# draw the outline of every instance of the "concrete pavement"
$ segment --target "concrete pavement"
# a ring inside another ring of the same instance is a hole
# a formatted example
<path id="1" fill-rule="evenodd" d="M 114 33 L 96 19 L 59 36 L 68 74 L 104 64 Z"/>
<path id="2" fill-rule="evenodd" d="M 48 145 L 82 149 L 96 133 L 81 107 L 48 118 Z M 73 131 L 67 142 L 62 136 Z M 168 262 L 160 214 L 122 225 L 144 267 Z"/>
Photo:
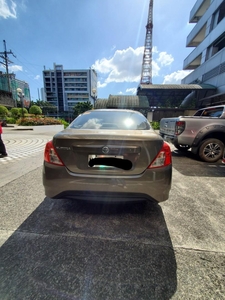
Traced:
<path id="1" fill-rule="evenodd" d="M 185 154 L 173 151 L 173 183 L 169 200 L 159 205 L 141 203 L 115 205 L 105 204 L 101 205 L 69 200 L 52 200 L 45 197 L 41 179 L 42 163 L 41 153 L 8 164 L 4 170 L 4 176 L 12 171 L 8 167 L 17 164 L 24 173 L 18 174 L 15 179 L 0 187 L 1 202 L 0 219 L 0 228 L 2 244 L 0 251 L 0 299 L 98 299 L 186 299 L 224 299 L 225 291 L 225 234 L 224 230 L 225 208 L 224 184 L 225 168 L 222 164 L 207 164 L 193 158 L 189 153 Z M 34 162 L 33 170 L 29 165 L 29 161 Z M 29 137 L 27 133 L 22 138 Z"/>

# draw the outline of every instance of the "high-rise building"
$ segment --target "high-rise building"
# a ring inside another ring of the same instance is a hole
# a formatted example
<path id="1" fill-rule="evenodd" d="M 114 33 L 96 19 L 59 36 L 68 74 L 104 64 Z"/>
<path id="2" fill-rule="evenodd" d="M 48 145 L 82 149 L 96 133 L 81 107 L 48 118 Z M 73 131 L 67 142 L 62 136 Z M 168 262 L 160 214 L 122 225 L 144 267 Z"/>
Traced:
<path id="1" fill-rule="evenodd" d="M 16 102 L 19 98 L 18 95 L 17 90 L 19 87 L 22 91 L 23 106 L 27 108 L 29 108 L 31 100 L 29 84 L 27 82 L 20 80 L 16 79 L 16 75 L 12 73 L 8 75 L 2 72 L 0 72 L 0 91 L 4 91 L 8 93 L 9 97 L 11 97 L 13 101 L 11 101 L 4 102 L 4 97 L 1 97 L 1 99 L 0 104 L 5 105 L 9 104 L 7 105 L 10 107 L 16 106 Z M 5 100 L 6 101 L 6 97 Z"/>
<path id="2" fill-rule="evenodd" d="M 193 51 L 188 55 L 184 61 L 183 68 L 185 70 L 194 70 L 182 80 L 182 84 L 192 84 L 196 83 L 201 84 L 209 84 L 216 87 L 216 94 L 206 98 L 201 99 L 202 106 L 225 103 L 225 0 L 197 0 L 190 13 L 189 23 L 196 23 L 187 38 L 186 45 L 188 47 L 194 47 Z"/>
<path id="3" fill-rule="evenodd" d="M 85 102 L 89 101 L 93 106 L 97 95 L 97 72 L 93 69 L 70 69 L 64 70 L 62 65 L 54 64 L 54 68 L 49 70 L 44 69 L 43 74 L 44 88 L 44 92 L 45 100 L 57 107 L 58 112 L 64 112 L 71 111 L 75 105 L 79 102 Z"/>

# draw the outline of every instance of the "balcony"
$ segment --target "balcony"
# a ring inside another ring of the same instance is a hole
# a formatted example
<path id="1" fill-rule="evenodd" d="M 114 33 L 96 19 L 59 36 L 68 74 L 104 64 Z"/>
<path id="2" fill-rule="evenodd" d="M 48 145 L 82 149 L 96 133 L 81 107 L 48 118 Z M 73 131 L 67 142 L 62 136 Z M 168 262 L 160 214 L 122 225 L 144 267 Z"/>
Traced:
<path id="1" fill-rule="evenodd" d="M 223 13 L 224 9 L 222 5 L 223 1 L 224 0 L 214 0 L 203 16 L 201 18 L 189 34 L 187 38 L 186 46 L 189 47 L 195 47 L 199 45 L 203 40 L 209 32 L 209 27 L 207 30 L 207 26 L 209 26 L 209 24 L 207 25 L 208 22 L 215 13 L 216 10 L 217 12 L 218 7 L 220 7 L 221 13 L 221 21 L 223 17 Z M 213 26 L 211 23 L 211 30 L 217 26 L 217 24 Z M 217 21 L 219 24 L 219 19 Z M 214 18 L 213 20 L 210 22 L 213 22 Z"/>
<path id="2" fill-rule="evenodd" d="M 213 31 L 211 31 L 209 35 L 194 49 L 184 61 L 183 65 L 183 69 L 186 70 L 196 69 L 202 62 L 201 60 L 202 54 L 210 45 L 214 45 L 213 44 L 219 37 L 223 35 L 225 26 L 225 17 L 217 26 Z"/>
<path id="3" fill-rule="evenodd" d="M 198 29 L 199 28 L 196 28 L 198 24 L 194 28 L 187 38 L 187 42 L 186 46 L 189 47 L 197 47 L 204 39 L 206 35 L 206 22 L 205 25 L 199 30 L 197 34 L 196 33 Z M 199 25 L 198 27 L 200 27 Z"/>
<path id="4" fill-rule="evenodd" d="M 190 13 L 189 22 L 190 23 L 197 23 L 200 19 L 205 13 L 208 8 L 209 8 L 211 0 L 197 0 L 197 1 L 192 9 Z"/>

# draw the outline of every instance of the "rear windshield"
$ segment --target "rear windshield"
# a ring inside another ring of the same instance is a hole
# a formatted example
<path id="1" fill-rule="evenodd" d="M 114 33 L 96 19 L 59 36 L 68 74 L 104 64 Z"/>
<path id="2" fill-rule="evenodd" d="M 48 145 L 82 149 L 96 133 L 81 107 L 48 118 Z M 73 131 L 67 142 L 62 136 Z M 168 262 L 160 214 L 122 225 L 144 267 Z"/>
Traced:
<path id="1" fill-rule="evenodd" d="M 216 108 L 212 108 L 200 110 L 195 113 L 194 116 L 198 116 L 211 117 L 219 117 L 217 118 L 221 117 L 224 108 L 222 107 L 218 107 Z"/>
<path id="2" fill-rule="evenodd" d="M 89 111 L 77 117 L 69 126 L 69 128 L 84 129 L 105 129 L 134 130 L 148 130 L 151 128 L 149 123 L 147 119 L 141 113 L 124 111 L 112 111 Z"/>

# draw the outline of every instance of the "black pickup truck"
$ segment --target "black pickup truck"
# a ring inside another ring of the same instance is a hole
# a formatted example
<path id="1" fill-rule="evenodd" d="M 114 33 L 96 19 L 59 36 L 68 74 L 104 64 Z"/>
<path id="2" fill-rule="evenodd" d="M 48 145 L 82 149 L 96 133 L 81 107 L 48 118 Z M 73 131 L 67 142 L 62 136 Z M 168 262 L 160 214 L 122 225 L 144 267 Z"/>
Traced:
<path id="1" fill-rule="evenodd" d="M 189 149 L 195 154 L 199 156 L 203 161 L 210 162 L 215 162 L 221 159 L 224 151 L 225 139 L 225 105 L 221 105 L 219 106 L 209 107 L 198 110 L 193 116 L 182 116 L 174 118 L 165 118 L 161 119 L 160 124 L 160 135 L 166 140 L 170 142 L 178 149 L 182 151 L 185 151 Z"/>

